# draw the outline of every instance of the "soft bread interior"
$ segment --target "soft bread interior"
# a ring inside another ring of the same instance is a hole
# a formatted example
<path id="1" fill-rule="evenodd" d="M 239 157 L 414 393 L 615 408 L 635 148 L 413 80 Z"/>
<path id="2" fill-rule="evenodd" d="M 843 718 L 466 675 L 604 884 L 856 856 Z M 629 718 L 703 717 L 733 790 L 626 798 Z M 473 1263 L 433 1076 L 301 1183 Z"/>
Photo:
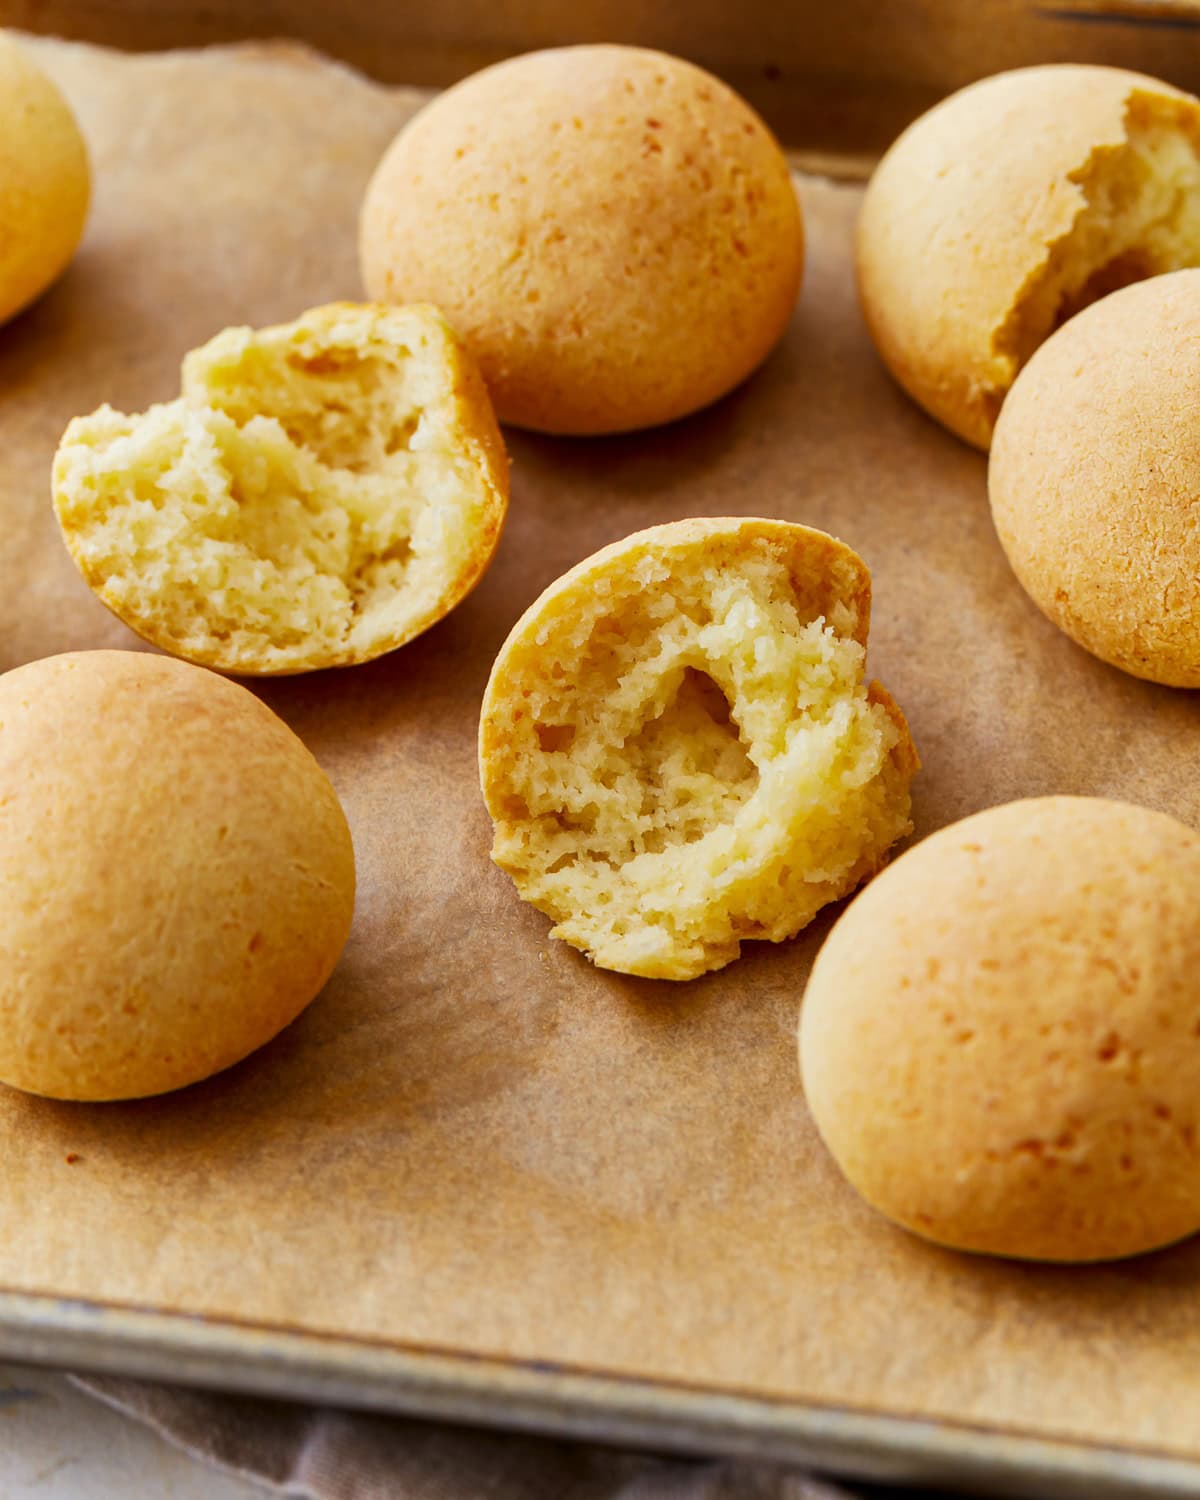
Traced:
<path id="1" fill-rule="evenodd" d="M 438 319 L 350 310 L 341 316 L 262 331 L 228 330 L 185 360 L 183 398 L 131 417 L 106 408 L 70 423 L 55 463 L 55 491 L 60 522 L 84 574 L 119 615 L 181 653 L 245 671 L 289 671 L 365 658 L 411 637 L 458 599 L 485 564 L 499 527 L 496 494 L 477 444 L 461 428 L 449 368 L 454 356 Z"/>
<path id="2" fill-rule="evenodd" d="M 698 549 L 666 571 L 645 564 L 620 587 L 608 585 L 577 615 L 560 614 L 539 644 L 540 668 L 510 685 L 515 711 L 504 719 L 511 746 L 488 792 L 496 827 L 493 858 L 515 878 L 523 896 L 556 920 L 554 935 L 582 948 L 601 966 L 652 977 L 687 979 L 736 958 L 743 938 L 783 940 L 805 926 L 822 906 L 852 889 L 881 863 L 889 846 L 910 828 L 908 784 L 916 764 L 902 719 L 865 684 L 863 646 L 839 630 L 848 620 L 804 619 L 785 560 L 764 547 L 732 567 Z"/>
<path id="3" fill-rule="evenodd" d="M 1034 350 L 1068 318 L 1111 291 L 1154 275 L 1200 265 L 1200 109 L 1193 104 L 1134 91 L 1127 104 L 1124 143 L 1098 149 L 1073 177 L 1086 199 L 1069 232 L 1050 246 L 1047 258 L 1025 284 L 992 344 L 998 361 L 996 385 L 1005 391 Z"/>

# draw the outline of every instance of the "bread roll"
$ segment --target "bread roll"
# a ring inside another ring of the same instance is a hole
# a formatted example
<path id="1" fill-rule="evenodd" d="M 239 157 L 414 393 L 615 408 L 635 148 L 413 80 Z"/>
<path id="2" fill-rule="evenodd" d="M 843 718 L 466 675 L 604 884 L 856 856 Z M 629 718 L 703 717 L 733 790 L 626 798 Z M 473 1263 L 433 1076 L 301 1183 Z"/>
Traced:
<path id="1" fill-rule="evenodd" d="M 485 693 L 480 730 L 480 780 L 495 827 L 493 860 L 511 875 L 521 896 L 555 920 L 553 935 L 583 950 L 600 967 L 653 978 L 686 980 L 735 960 L 744 939 L 785 940 L 881 866 L 892 844 L 909 831 L 909 784 L 918 764 L 904 717 L 883 689 L 864 678 L 871 584 L 864 563 L 850 548 L 821 532 L 780 521 L 718 518 L 683 521 L 651 528 L 604 549 L 553 583 L 519 620 L 497 658 Z"/>
<path id="2" fill-rule="evenodd" d="M 33 1093 L 74 1100 L 120 1099 L 156 1094 L 195 1082 L 243 1058 L 290 1023 L 325 984 L 348 936 L 355 890 L 353 849 L 345 818 L 325 773 L 287 726 L 247 690 L 209 672 L 161 656 L 98 650 L 54 657 L 9 671 L 0 684 L 0 1081 Z"/>
<path id="3" fill-rule="evenodd" d="M 934 417 L 969 442 L 986 450 L 1001 403 L 1019 370 L 1042 341 L 1081 308 L 1114 289 L 1148 276 L 1200 263 L 1200 102 L 1152 78 L 1098 66 L 1054 65 L 999 74 L 957 92 L 911 125 L 886 154 L 869 184 L 857 231 L 857 268 L 862 309 L 878 351 L 897 381 Z"/>
<path id="4" fill-rule="evenodd" d="M 109 608 L 148 641 L 196 663 L 243 674 L 284 674 L 364 662 L 402 645 L 443 617 L 476 585 L 495 551 L 508 500 L 507 460 L 484 386 L 471 359 L 434 308 L 335 304 L 309 311 L 294 323 L 260 330 L 228 329 L 184 360 L 182 398 L 131 417 L 105 407 L 68 425 L 53 465 L 54 502 L 64 538 L 85 579 Z"/>
<path id="5" fill-rule="evenodd" d="M 22 310 L 60 275 L 71 258 L 83 234 L 90 198 L 90 172 L 85 144 L 71 110 L 52 81 L 8 35 L 0 31 L 0 324 Z"/>
<path id="6" fill-rule="evenodd" d="M 1133 1255 L 1182 1238 L 1200 1226 L 1200 836 L 1158 811 L 1100 799 L 1051 797 L 999 806 L 943 829 L 904 854 L 857 898 L 837 923 L 817 958 L 801 1009 L 800 1050 L 805 1098 L 827 1146 L 852 1185 L 873 1206 L 910 1230 L 945 1245 L 990 1254 L 1056 1261 L 1088 1261 Z"/>
<path id="7" fill-rule="evenodd" d="M 1200 270 L 1187 270 L 1153 279 L 1114 294 L 1075 318 L 1045 343 L 1018 378 L 1001 415 L 989 464 L 989 493 L 997 532 L 1020 582 L 1046 616 L 1092 654 L 1136 676 L 1175 686 L 1200 688 L 1200 440 Z"/>
<path id="8" fill-rule="evenodd" d="M 360 253 L 367 294 L 384 301 L 427 300 L 439 304 L 477 358 L 503 422 L 554 433 L 595 434 L 653 427 L 710 404 L 754 371 L 781 337 L 796 301 L 804 259 L 801 216 L 785 159 L 763 122 L 741 98 L 706 72 L 674 57 L 630 46 L 578 46 L 533 53 L 490 67 L 439 96 L 403 129 L 383 159 L 364 198 Z"/>

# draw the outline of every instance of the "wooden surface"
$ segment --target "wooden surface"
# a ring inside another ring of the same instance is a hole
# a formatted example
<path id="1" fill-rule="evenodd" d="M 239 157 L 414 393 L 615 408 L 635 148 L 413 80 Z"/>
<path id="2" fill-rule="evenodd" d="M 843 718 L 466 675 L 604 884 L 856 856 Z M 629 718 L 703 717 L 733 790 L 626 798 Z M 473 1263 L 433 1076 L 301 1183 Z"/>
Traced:
<path id="1" fill-rule="evenodd" d="M 648 6 L 641 0 L 542 0 L 502 6 L 491 0 L 443 0 L 437 5 L 388 5 L 375 0 L 203 0 L 0 0 L 0 24 L 143 51 L 275 35 L 302 39 L 384 81 L 441 87 L 503 56 L 540 47 L 598 40 L 632 43 L 675 52 L 710 68 L 746 94 L 790 147 L 835 158 L 878 155 L 903 126 L 937 99 L 970 81 L 1002 69 L 1043 62 L 1088 61 L 1141 69 L 1200 93 L 1200 3 L 1196 0 L 813 0 L 691 0 Z"/>

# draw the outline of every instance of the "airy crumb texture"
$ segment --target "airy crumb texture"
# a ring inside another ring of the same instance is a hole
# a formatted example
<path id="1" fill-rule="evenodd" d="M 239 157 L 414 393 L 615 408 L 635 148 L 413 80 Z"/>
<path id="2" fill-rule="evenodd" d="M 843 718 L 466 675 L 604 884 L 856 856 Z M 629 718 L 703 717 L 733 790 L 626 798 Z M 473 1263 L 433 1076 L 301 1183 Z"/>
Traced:
<path id="1" fill-rule="evenodd" d="M 687 980 L 736 959 L 742 938 L 785 940 L 882 865 L 890 845 L 910 830 L 908 786 L 918 764 L 903 716 L 881 688 L 864 680 L 870 580 L 860 559 L 839 541 L 802 526 L 763 520 L 714 519 L 679 522 L 638 533 L 588 559 L 549 588 L 518 622 L 495 663 L 484 701 L 480 737 L 481 781 L 495 827 L 494 859 L 515 881 L 522 897 L 555 919 L 554 935 L 585 951 L 599 966 L 648 977 Z"/>
<path id="2" fill-rule="evenodd" d="M 1125 108 L 1125 140 L 1117 146 L 1098 148 L 1073 177 L 1085 201 L 1068 233 L 1051 244 L 1044 262 L 1021 289 L 1009 316 L 992 341 L 999 361 L 995 390 L 1005 390 L 1034 351 L 1057 327 L 1097 299 L 1132 282 L 1200 264 L 1200 107 L 1132 90 Z"/>
<path id="3" fill-rule="evenodd" d="M 842 914 L 818 956 L 802 1004 L 799 1045 L 806 1103 L 826 1144 L 853 1187 L 876 1209 L 929 1240 L 975 1252 L 1056 1261 L 1088 1261 L 1139 1254 L 1200 1230 L 1200 1014 L 1196 978 L 1200 963 L 1200 836 L 1156 810 L 1101 799 L 1058 796 L 1005 804 L 946 827 L 906 852 Z"/>
<path id="4" fill-rule="evenodd" d="M 893 375 L 932 415 L 970 442 L 987 449 L 1004 396 L 1024 363 L 1054 330 L 1093 301 L 1136 280 L 1200 264 L 1200 102 L 1145 76 L 1102 67 L 1050 66 L 999 74 L 957 93 L 913 124 L 889 151 L 871 181 L 859 225 L 857 255 L 861 300 L 874 340 Z"/>
<path id="5" fill-rule="evenodd" d="M 279 674 L 366 661 L 408 641 L 446 614 L 478 581 L 495 550 L 507 503 L 507 460 L 482 380 L 444 321 L 433 308 L 339 304 L 310 311 L 294 323 L 262 330 L 228 329 L 184 360 L 182 398 L 131 417 L 104 407 L 69 424 L 54 463 L 54 501 L 67 546 L 91 587 L 120 618 L 151 642 L 192 661 L 238 673 Z"/>

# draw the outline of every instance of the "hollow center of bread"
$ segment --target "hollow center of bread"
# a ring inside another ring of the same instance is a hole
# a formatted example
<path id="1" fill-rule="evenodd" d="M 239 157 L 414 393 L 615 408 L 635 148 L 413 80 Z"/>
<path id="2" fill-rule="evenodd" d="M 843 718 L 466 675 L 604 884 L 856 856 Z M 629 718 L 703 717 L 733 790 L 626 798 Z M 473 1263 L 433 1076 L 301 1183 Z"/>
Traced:
<path id="1" fill-rule="evenodd" d="M 659 851 L 671 844 L 694 844 L 713 827 L 731 819 L 756 789 L 760 778 L 731 716 L 731 706 L 718 684 L 703 670 L 690 666 L 683 668 L 673 699 L 624 743 L 623 756 L 640 792 L 639 814 L 647 821 L 640 843 L 642 850 Z"/>
<path id="2" fill-rule="evenodd" d="M 1073 176 L 1085 199 L 1070 231 L 1051 246 L 1047 257 L 1022 288 L 1005 323 L 996 334 L 993 346 L 1002 366 L 997 383 L 1005 389 L 1038 346 L 1066 320 L 1104 295 L 1150 276 L 1200 265 L 1200 111 L 1190 104 L 1135 92 L 1127 102 L 1124 143 L 1098 149 Z"/>
<path id="3" fill-rule="evenodd" d="M 770 554 L 728 566 L 702 557 L 626 594 L 606 596 L 563 640 L 548 641 L 517 725 L 530 753 L 512 756 L 506 816 L 497 820 L 495 858 L 517 876 L 523 894 L 558 920 L 555 934 L 589 951 L 600 965 L 658 977 L 687 978 L 735 957 L 742 937 L 791 937 L 826 903 L 856 885 L 908 825 L 907 782 L 889 760 L 900 736 L 893 717 L 867 693 L 862 647 L 823 619 L 803 619 L 786 566 Z"/>
<path id="4" fill-rule="evenodd" d="M 317 666 L 367 652 L 383 636 L 406 637 L 436 615 L 440 600 L 469 563 L 477 486 L 440 417 L 444 377 L 437 354 L 423 355 L 356 332 L 359 341 L 259 344 L 256 335 L 223 336 L 188 359 L 184 398 L 131 417 L 105 408 L 72 424 L 60 459 L 59 506 L 86 574 L 103 582 L 103 597 L 128 619 L 154 621 L 154 637 L 202 655 L 220 641 L 225 664 L 270 670 Z"/>
<path id="5" fill-rule="evenodd" d="M 374 476 L 403 468 L 404 457 L 412 453 L 424 406 L 432 396 L 419 370 L 410 369 L 411 351 L 402 347 L 383 352 L 337 343 L 311 349 L 293 348 L 282 354 L 250 344 L 233 363 L 211 365 L 206 374 L 206 400 L 245 426 L 257 416 L 273 417 L 295 445 L 304 449 L 327 468 Z"/>

